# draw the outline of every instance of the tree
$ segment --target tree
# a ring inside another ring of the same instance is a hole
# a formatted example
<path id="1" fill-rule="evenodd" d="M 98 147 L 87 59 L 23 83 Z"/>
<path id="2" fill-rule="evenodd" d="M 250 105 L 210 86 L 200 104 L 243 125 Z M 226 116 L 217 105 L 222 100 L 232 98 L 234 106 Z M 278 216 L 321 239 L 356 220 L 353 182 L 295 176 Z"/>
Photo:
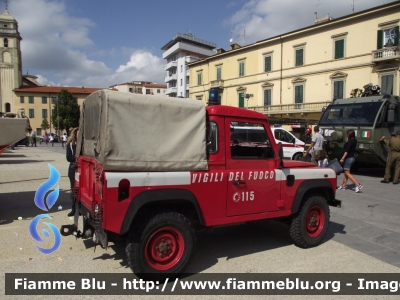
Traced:
<path id="1" fill-rule="evenodd" d="M 46 130 L 50 128 L 49 123 L 47 119 L 48 118 L 44 118 L 42 122 L 41 127 L 43 130 Z"/>
<path id="2" fill-rule="evenodd" d="M 69 135 L 69 128 L 78 127 L 79 123 L 80 113 L 80 107 L 78 104 L 77 98 L 73 96 L 73 94 L 69 92 L 65 89 L 62 89 L 58 95 L 58 99 L 53 103 L 52 120 L 54 127 L 59 127 L 58 130 L 66 130 Z"/>

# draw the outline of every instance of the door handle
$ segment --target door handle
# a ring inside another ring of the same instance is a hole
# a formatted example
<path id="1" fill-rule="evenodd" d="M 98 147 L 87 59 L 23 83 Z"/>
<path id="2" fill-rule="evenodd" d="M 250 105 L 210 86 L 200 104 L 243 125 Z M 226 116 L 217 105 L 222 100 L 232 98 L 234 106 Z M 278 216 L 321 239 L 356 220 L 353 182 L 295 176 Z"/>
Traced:
<path id="1" fill-rule="evenodd" d="M 234 181 L 233 184 L 237 186 L 241 186 L 246 185 L 246 182 L 244 181 Z"/>

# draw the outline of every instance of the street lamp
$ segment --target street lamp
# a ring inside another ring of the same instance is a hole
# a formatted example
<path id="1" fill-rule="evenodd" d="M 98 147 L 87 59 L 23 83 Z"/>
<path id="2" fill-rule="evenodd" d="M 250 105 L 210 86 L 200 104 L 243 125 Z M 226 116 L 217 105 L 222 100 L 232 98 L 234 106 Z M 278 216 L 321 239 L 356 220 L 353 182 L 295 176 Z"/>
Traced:
<path id="1" fill-rule="evenodd" d="M 56 98 L 57 108 L 57 136 L 60 136 L 59 131 L 59 109 L 58 111 L 59 103 L 58 98 Z"/>
<path id="2" fill-rule="evenodd" d="M 251 97 L 253 97 L 253 94 L 245 94 L 245 97 L 247 101 L 247 110 L 248 108 L 248 102 Z"/>

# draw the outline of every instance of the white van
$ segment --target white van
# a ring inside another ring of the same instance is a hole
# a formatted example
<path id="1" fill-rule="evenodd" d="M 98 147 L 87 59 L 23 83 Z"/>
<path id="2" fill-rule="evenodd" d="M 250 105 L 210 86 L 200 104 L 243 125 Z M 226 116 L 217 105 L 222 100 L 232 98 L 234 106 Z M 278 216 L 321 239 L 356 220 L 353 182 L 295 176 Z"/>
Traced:
<path id="1" fill-rule="evenodd" d="M 283 155 L 284 159 L 295 160 L 302 160 L 304 148 L 305 143 L 298 139 L 292 134 L 286 130 L 282 128 L 275 127 L 271 127 L 276 143 L 281 142 L 283 147 Z M 263 128 L 251 127 L 236 126 L 231 129 L 232 134 L 231 139 L 234 140 L 250 140 L 260 142 L 265 142 L 266 137 Z"/>
<path id="2" fill-rule="evenodd" d="M 271 127 L 271 129 L 274 135 L 275 139 L 277 143 L 281 142 L 283 147 L 283 153 L 284 159 L 297 160 L 302 160 L 302 159 L 305 143 L 300 140 L 293 135 L 293 134 L 286 130 L 280 127 Z"/>

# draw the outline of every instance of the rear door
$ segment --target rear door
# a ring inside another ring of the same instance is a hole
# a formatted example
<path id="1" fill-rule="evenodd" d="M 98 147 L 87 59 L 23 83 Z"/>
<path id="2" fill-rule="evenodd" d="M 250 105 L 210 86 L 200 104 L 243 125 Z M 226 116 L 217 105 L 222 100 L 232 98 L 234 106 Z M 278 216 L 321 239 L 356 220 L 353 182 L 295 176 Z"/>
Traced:
<path id="1" fill-rule="evenodd" d="M 277 210 L 276 201 L 280 199 L 280 185 L 276 183 L 275 164 L 275 154 L 270 142 L 271 136 L 268 136 L 265 126 L 261 121 L 248 120 L 237 118 L 226 118 L 225 124 L 226 128 L 230 128 L 230 135 L 226 135 L 226 170 L 228 178 L 227 195 L 227 215 L 230 216 L 242 215 Z M 248 133 L 243 133 L 243 128 L 251 128 Z M 235 134 L 235 127 L 240 130 L 240 135 Z"/>

